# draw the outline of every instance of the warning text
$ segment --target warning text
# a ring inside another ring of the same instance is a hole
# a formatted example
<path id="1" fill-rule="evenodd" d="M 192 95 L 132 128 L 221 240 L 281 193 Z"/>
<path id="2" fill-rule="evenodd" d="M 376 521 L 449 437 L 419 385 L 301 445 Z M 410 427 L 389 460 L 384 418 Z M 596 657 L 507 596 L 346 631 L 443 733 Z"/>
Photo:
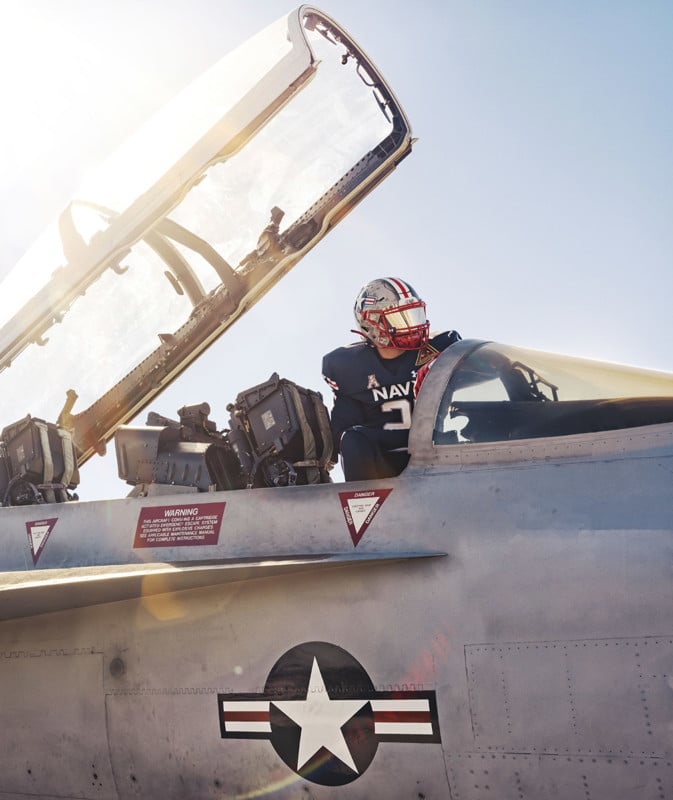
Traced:
<path id="1" fill-rule="evenodd" d="M 218 541 L 225 503 L 200 503 L 187 506 L 164 506 L 143 508 L 140 513 L 135 534 L 134 548 L 216 545 Z"/>

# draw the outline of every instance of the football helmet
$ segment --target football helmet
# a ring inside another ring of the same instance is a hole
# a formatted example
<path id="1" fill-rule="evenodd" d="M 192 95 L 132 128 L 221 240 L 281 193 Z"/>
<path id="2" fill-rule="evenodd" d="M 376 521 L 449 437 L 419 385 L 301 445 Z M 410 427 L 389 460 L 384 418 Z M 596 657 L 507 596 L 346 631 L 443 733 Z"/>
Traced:
<path id="1" fill-rule="evenodd" d="M 388 277 L 369 282 L 361 290 L 357 297 L 354 308 L 354 315 L 361 334 L 376 346 L 397 348 L 403 350 L 417 350 L 427 344 L 429 336 L 429 323 L 426 318 L 426 305 L 408 283 L 397 278 Z"/>

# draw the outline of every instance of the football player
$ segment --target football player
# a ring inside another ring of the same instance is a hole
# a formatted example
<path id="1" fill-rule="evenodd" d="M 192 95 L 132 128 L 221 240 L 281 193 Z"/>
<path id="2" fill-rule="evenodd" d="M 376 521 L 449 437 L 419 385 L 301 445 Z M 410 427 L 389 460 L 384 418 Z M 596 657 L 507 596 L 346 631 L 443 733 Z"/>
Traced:
<path id="1" fill-rule="evenodd" d="M 411 286 L 401 279 L 388 277 L 371 281 L 362 288 L 355 301 L 354 316 L 363 340 L 329 352 L 323 359 L 323 376 L 333 390 L 334 400 L 331 421 L 335 452 L 340 453 L 345 480 L 349 481 L 391 477 L 399 474 L 408 462 L 408 434 L 414 402 L 414 385 L 418 371 L 433 360 L 440 352 L 462 338 L 453 330 L 430 336 L 426 313 L 426 305 Z"/>

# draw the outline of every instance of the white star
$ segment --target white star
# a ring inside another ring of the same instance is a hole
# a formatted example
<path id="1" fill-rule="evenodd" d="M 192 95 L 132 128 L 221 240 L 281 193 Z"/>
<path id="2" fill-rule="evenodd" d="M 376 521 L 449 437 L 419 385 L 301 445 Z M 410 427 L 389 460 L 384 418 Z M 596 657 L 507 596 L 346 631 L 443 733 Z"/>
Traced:
<path id="1" fill-rule="evenodd" d="M 272 702 L 301 728 L 297 767 L 299 771 L 322 746 L 358 774 L 358 771 L 341 729 L 368 701 L 364 700 L 330 700 L 318 663 L 314 656 L 307 694 L 305 700 Z"/>

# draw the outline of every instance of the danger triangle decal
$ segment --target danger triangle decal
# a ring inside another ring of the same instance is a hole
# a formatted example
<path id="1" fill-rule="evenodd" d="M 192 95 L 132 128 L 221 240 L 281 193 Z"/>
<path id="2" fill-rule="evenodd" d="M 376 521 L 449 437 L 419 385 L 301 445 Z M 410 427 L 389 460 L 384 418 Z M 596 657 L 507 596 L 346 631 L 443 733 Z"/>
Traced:
<path id="1" fill-rule="evenodd" d="M 393 489 L 378 489 L 376 490 L 351 492 L 339 492 L 343 512 L 355 547 L 356 547 L 383 503 Z"/>
<path id="2" fill-rule="evenodd" d="M 37 521 L 25 522 L 34 566 L 36 564 L 49 536 L 57 522 L 57 518 L 50 518 Z"/>

